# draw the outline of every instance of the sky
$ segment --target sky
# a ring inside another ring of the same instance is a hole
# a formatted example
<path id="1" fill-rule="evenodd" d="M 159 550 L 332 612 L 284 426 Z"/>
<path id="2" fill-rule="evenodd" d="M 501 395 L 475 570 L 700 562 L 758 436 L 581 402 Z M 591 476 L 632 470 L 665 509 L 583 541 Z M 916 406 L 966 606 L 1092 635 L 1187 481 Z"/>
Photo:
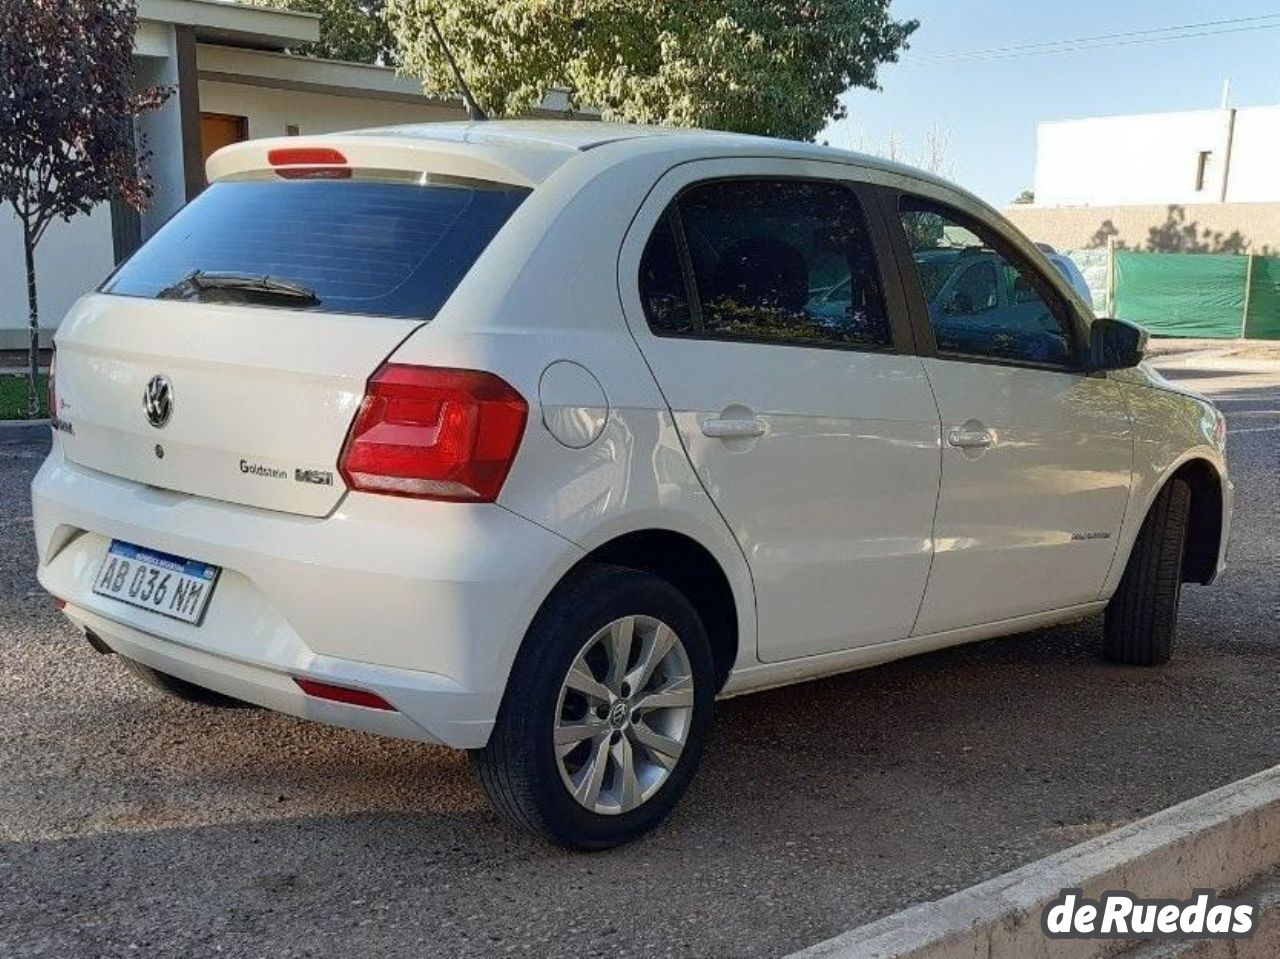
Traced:
<path id="1" fill-rule="evenodd" d="M 1247 23 L 1206 29 L 1239 31 L 1212 36 L 1112 46 L 1073 52 L 1039 52 L 1007 58 L 924 60 L 931 57 L 1280 13 L 1279 0 L 920 0 L 893 0 L 890 10 L 895 19 L 916 19 L 921 22 L 900 62 L 880 69 L 880 91 L 854 89 L 843 97 L 850 116 L 832 124 L 818 137 L 836 147 L 887 155 L 891 141 L 897 145 L 897 159 L 924 166 L 931 139 L 944 146 L 941 173 L 1000 207 L 1034 184 L 1036 126 L 1040 121 L 1120 114 L 1214 108 L 1220 105 L 1224 80 L 1230 79 L 1233 106 L 1280 104 L 1280 16 L 1268 30 Z"/>

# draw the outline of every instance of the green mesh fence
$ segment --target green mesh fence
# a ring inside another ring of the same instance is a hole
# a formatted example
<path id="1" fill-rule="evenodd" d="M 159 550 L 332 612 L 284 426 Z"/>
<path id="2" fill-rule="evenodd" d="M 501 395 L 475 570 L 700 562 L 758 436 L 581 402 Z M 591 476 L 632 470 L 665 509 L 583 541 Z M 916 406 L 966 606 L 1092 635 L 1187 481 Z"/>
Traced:
<path id="1" fill-rule="evenodd" d="M 1115 316 L 1144 325 L 1153 335 L 1204 338 L 1257 338 L 1280 339 L 1280 257 L 1203 254 L 1167 254 L 1115 251 L 1112 311 Z"/>
<path id="2" fill-rule="evenodd" d="M 1115 255 L 1113 311 L 1117 317 L 1140 324 L 1156 335 L 1186 337 L 1240 337 L 1243 326 L 1247 258 L 1242 256 L 1203 254 L 1152 254 L 1117 251 Z"/>
<path id="3" fill-rule="evenodd" d="M 1274 257 L 1254 256 L 1252 260 L 1252 268 L 1250 281 L 1245 336 L 1250 338 L 1269 339 L 1280 339 L 1280 259 Z"/>

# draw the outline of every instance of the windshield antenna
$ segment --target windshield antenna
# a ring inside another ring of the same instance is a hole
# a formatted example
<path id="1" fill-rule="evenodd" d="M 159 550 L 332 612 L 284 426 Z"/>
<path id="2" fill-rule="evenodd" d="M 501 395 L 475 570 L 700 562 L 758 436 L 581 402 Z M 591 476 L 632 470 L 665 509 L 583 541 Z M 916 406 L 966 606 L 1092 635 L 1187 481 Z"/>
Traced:
<path id="1" fill-rule="evenodd" d="M 473 121 L 483 121 L 488 119 L 487 115 L 475 99 L 449 47 L 438 28 L 434 17 L 427 17 L 426 19 L 440 51 L 448 62 L 456 81 L 466 108 L 469 119 Z"/>

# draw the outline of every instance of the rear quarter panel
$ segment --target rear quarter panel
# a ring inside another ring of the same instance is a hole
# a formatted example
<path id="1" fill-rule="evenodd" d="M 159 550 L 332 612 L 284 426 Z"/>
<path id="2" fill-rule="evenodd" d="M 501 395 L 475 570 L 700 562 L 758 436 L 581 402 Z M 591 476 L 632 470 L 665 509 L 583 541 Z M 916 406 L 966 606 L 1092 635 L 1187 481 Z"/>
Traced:
<path id="1" fill-rule="evenodd" d="M 493 371 L 515 387 L 529 402 L 529 421 L 516 459 L 498 503 L 588 551 L 627 533 L 654 528 L 683 534 L 702 544 L 718 560 L 734 592 L 739 630 L 739 664 L 756 662 L 755 594 L 744 556 L 690 465 L 667 406 L 624 321 L 619 295 L 616 264 L 624 235 L 648 191 L 671 163 L 658 153 L 615 163 L 606 145 L 571 160 L 536 189 L 478 261 L 437 317 L 406 340 L 393 355 L 393 361 Z M 559 392 L 544 404 L 539 385 L 549 365 L 566 361 L 588 371 L 601 389 L 584 389 L 580 397 Z M 601 420 L 598 437 L 575 449 L 555 438 L 547 424 L 566 417 Z"/>

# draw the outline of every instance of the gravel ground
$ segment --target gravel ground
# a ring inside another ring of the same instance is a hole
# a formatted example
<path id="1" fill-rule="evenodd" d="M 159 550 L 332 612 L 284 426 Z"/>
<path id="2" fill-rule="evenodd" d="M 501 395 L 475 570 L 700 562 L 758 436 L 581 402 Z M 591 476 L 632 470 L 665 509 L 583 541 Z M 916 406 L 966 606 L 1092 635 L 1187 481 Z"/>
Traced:
<path id="1" fill-rule="evenodd" d="M 0 431 L 0 957 L 452 956 L 769 956 L 787 952 L 916 902 L 936 898 L 1280 761 L 1280 567 L 1276 540 L 1280 530 L 1280 364 L 1269 376 L 1197 369 L 1170 374 L 1219 398 L 1235 431 L 1229 450 L 1239 497 L 1230 571 L 1214 588 L 1185 591 L 1181 645 L 1172 665 L 1155 671 L 1110 666 L 1099 659 L 1100 623 L 1096 620 L 933 654 L 854 674 L 722 703 L 703 770 L 669 826 L 634 847 L 593 855 L 566 854 L 504 829 L 490 814 L 462 755 L 443 749 L 376 739 L 263 712 L 206 710 L 170 701 L 132 681 L 114 658 L 98 656 L 63 623 L 34 583 L 27 486 L 47 445 L 45 430 Z"/>

